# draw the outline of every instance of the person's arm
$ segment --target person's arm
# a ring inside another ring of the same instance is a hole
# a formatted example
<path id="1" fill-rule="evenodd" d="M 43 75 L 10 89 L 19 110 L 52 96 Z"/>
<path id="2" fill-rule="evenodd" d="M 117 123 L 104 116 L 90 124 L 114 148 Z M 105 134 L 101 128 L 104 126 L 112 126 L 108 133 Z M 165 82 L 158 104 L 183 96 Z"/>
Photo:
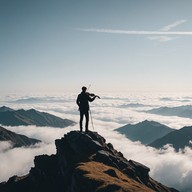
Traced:
<path id="1" fill-rule="evenodd" d="M 94 101 L 97 96 L 92 97 L 88 96 L 88 100 L 91 102 Z"/>
<path id="2" fill-rule="evenodd" d="M 76 100 L 76 103 L 79 107 L 80 105 L 79 94 Z"/>

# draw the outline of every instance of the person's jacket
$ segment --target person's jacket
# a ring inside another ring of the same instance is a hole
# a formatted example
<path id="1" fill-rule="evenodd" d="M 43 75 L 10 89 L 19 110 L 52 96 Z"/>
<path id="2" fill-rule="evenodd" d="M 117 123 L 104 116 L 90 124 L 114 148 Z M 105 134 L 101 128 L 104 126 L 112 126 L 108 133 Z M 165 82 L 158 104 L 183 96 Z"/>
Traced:
<path id="1" fill-rule="evenodd" d="M 79 107 L 79 110 L 82 111 L 88 111 L 89 109 L 89 102 L 95 101 L 93 100 L 97 97 L 95 96 L 91 98 L 86 92 L 81 92 L 78 96 L 76 102 Z"/>

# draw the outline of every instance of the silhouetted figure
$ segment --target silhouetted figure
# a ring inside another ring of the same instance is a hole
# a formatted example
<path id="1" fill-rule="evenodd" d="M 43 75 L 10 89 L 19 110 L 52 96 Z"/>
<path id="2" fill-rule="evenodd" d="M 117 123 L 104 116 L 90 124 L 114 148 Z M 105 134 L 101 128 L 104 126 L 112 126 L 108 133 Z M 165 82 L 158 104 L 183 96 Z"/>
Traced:
<path id="1" fill-rule="evenodd" d="M 89 115 L 89 102 L 90 102 L 94 101 L 96 97 L 100 98 L 101 97 L 94 95 L 96 94 L 91 94 L 85 91 L 88 89 L 86 87 L 82 87 L 82 91 L 78 96 L 76 102 L 79 107 L 80 115 L 80 123 L 79 121 L 80 129 L 81 133 L 83 129 L 82 125 L 83 121 L 84 114 L 85 115 L 86 121 L 85 125 L 85 129 L 86 133 L 88 131 Z"/>

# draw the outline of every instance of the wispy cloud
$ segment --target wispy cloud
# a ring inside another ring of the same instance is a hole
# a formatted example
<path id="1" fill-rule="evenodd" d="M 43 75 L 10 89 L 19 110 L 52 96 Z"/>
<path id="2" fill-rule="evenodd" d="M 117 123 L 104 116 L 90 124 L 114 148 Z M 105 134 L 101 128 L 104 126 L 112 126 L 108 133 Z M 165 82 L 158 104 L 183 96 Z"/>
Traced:
<path id="1" fill-rule="evenodd" d="M 105 29 L 100 29 L 92 28 L 88 28 L 86 29 L 80 29 L 78 30 L 89 32 L 107 33 L 118 34 L 136 35 L 192 35 L 192 31 L 187 32 L 185 31 L 145 31 L 141 30 L 143 31 L 127 30 L 121 30 Z"/>
<path id="2" fill-rule="evenodd" d="M 171 24 L 166 26 L 161 29 L 163 31 L 168 31 L 172 29 L 173 28 L 177 27 L 177 26 L 182 24 L 188 21 L 186 20 L 182 19 L 184 20 L 179 20 Z"/>
<path id="3" fill-rule="evenodd" d="M 153 40 L 157 40 L 163 42 L 169 41 L 175 39 L 179 37 L 177 36 L 190 36 L 192 35 L 192 31 L 169 31 L 172 29 L 188 21 L 186 20 L 179 20 L 169 25 L 165 26 L 159 30 L 155 31 L 143 30 L 121 30 L 107 29 L 89 28 L 80 28 L 76 30 L 78 30 L 88 32 L 106 33 L 113 34 L 131 35 L 150 35 L 150 37 L 147 37 L 148 39 Z"/>
<path id="4" fill-rule="evenodd" d="M 147 37 L 148 39 L 153 40 L 157 40 L 161 42 L 165 42 L 176 39 L 179 37 L 177 36 L 167 36 L 163 35 L 165 36 L 153 36 Z"/>
<path id="5" fill-rule="evenodd" d="M 153 40 L 157 40 L 161 42 L 165 42 L 179 38 L 176 36 L 169 36 L 165 35 L 163 36 L 154 36 L 148 37 L 148 39 Z M 165 31 L 165 32 L 169 31 L 174 28 L 188 21 L 186 20 L 182 19 L 184 20 L 179 20 L 173 23 L 163 27 L 161 30 L 161 31 Z"/>

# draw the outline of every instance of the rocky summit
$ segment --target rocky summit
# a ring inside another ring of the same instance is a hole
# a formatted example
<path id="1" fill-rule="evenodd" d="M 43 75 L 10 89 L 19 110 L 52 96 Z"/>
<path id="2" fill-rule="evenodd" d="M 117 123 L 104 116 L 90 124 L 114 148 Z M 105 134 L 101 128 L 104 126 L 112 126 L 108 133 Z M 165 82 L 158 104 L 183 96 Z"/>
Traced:
<path id="1" fill-rule="evenodd" d="M 87 133 L 76 131 L 71 131 L 62 138 L 55 141 L 57 151 L 55 155 L 50 156 L 46 155 L 36 156 L 34 162 L 34 166 L 27 175 L 19 177 L 15 176 L 11 177 L 8 181 L 0 184 L 0 192 L 13 192 L 17 191 L 38 192 L 97 192 L 171 192 L 177 192 L 177 190 L 165 186 L 156 181 L 149 176 L 149 168 L 139 163 L 132 160 L 127 160 L 122 153 L 114 149 L 112 143 L 106 143 L 105 139 L 97 133 L 93 132 L 87 132 Z"/>

